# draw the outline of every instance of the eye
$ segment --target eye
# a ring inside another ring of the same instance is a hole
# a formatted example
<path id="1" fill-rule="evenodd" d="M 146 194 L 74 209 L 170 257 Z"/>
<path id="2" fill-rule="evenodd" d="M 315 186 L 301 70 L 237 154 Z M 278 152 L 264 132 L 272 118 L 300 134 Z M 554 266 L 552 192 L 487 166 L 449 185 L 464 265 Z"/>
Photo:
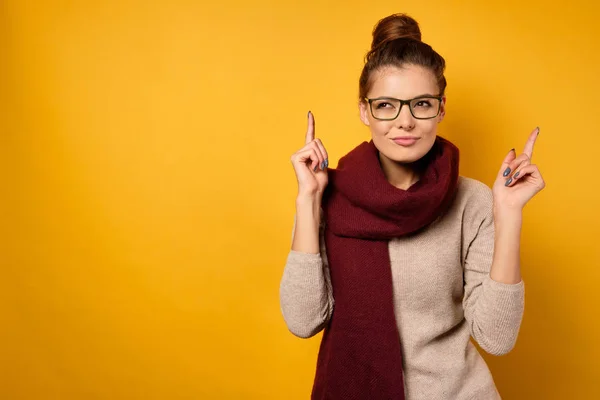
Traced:
<path id="1" fill-rule="evenodd" d="M 395 107 L 390 103 L 388 102 L 379 102 L 377 103 L 376 104 L 376 109 L 391 108 Z"/>
<path id="2" fill-rule="evenodd" d="M 420 100 L 416 102 L 415 106 L 418 107 L 431 107 L 431 102 L 428 100 Z"/>

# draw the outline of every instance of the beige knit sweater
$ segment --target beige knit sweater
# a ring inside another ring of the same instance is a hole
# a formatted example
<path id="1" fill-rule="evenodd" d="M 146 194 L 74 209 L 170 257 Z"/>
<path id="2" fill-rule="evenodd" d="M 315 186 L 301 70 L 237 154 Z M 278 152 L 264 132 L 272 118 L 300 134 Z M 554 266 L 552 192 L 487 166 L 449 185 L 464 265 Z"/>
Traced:
<path id="1" fill-rule="evenodd" d="M 395 313 L 402 348 L 406 398 L 410 400 L 483 400 L 500 398 L 488 367 L 470 339 L 471 335 L 483 349 L 491 354 L 501 355 L 510 351 L 516 342 L 524 309 L 524 283 L 504 284 L 492 280 L 489 274 L 494 250 L 494 234 L 492 192 L 484 183 L 460 176 L 457 195 L 449 211 L 424 230 L 416 235 L 394 239 L 389 244 L 394 294 Z M 298 337 L 309 338 L 321 331 L 334 314 L 335 302 L 333 298 L 324 240 L 322 222 L 320 240 L 321 251 L 319 255 L 290 250 L 280 284 L 280 298 L 281 310 L 289 330 Z"/>

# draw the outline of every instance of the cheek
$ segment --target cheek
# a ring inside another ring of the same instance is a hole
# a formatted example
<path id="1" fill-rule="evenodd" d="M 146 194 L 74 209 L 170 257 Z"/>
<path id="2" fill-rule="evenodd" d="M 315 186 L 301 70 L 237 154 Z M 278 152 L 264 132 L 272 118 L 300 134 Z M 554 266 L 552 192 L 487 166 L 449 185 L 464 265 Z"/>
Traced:
<path id="1" fill-rule="evenodd" d="M 437 129 L 438 123 L 437 119 L 432 119 L 434 120 L 427 120 L 421 121 L 422 123 L 420 127 L 421 133 L 425 136 L 430 136 L 428 135 L 435 136 L 437 132 Z"/>
<path id="2" fill-rule="evenodd" d="M 388 133 L 392 128 L 393 127 L 393 123 L 389 121 L 383 121 L 372 119 L 370 121 L 370 128 L 373 135 L 384 135 Z"/>

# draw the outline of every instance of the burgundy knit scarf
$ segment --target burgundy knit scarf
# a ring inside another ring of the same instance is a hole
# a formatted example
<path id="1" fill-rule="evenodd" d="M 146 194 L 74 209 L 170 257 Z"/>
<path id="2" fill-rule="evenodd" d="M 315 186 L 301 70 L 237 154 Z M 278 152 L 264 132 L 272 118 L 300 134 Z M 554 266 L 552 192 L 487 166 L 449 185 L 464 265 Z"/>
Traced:
<path id="1" fill-rule="evenodd" d="M 317 368 L 311 399 L 357 400 L 374 399 L 404 399 L 404 391 L 401 346 L 395 318 L 392 279 L 388 245 L 390 239 L 417 232 L 428 225 L 445 212 L 453 200 L 458 180 L 459 150 L 450 142 L 438 136 L 430 152 L 420 161 L 423 172 L 419 181 L 406 190 L 398 189 L 388 182 L 379 163 L 378 152 L 373 142 L 363 142 L 340 160 L 337 169 L 329 169 L 329 183 L 323 198 L 323 207 L 326 224 L 325 239 L 335 305 L 331 320 L 325 329 L 318 356 Z"/>

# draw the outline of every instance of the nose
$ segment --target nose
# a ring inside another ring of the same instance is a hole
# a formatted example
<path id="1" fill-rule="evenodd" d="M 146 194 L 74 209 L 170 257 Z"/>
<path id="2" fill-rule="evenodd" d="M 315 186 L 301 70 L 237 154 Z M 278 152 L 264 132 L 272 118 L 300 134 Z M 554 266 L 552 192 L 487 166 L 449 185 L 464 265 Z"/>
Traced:
<path id="1" fill-rule="evenodd" d="M 399 129 L 407 130 L 408 131 L 413 129 L 415 124 L 415 120 L 410 111 L 410 106 L 407 104 L 402 104 L 398 117 L 394 120 L 395 126 Z"/>

